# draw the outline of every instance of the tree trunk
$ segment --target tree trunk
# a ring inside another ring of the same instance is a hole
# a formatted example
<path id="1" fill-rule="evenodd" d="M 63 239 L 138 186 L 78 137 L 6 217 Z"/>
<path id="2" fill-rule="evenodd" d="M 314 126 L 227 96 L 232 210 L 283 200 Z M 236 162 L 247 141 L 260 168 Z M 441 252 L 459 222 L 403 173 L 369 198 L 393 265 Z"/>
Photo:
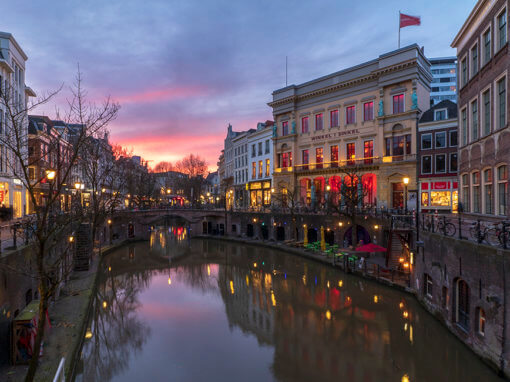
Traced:
<path id="1" fill-rule="evenodd" d="M 48 292 L 43 278 L 40 278 L 39 283 L 39 291 L 40 297 L 38 317 L 38 326 L 35 341 L 32 357 L 29 364 L 29 368 L 24 382 L 33 382 L 35 375 L 38 365 L 39 357 L 42 341 L 44 337 L 46 325 L 46 313 L 48 305 Z"/>

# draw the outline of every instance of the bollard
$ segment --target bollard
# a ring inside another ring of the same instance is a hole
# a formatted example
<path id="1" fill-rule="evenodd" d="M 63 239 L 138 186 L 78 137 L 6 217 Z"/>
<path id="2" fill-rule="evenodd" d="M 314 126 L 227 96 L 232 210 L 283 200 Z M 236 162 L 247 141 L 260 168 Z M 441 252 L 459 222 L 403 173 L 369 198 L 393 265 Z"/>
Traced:
<path id="1" fill-rule="evenodd" d="M 459 214 L 458 218 L 459 234 L 459 239 L 463 240 L 462 233 L 462 223 L 460 213 Z"/>

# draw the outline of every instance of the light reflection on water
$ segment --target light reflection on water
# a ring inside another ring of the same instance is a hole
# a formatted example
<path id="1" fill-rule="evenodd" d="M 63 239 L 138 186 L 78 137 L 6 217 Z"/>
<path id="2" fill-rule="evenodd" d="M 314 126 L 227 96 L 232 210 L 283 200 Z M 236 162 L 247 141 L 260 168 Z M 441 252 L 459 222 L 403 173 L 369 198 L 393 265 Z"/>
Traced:
<path id="1" fill-rule="evenodd" d="M 335 269 L 269 249 L 211 240 L 188 240 L 186 230 L 167 229 L 153 232 L 150 242 L 123 248 L 108 256 L 102 264 L 103 271 L 95 300 L 90 327 L 91 337 L 84 342 L 83 360 L 77 380 L 92 381 L 252 381 L 353 381 L 368 382 L 391 381 L 499 381 L 495 374 L 450 334 L 409 296 L 374 283 L 347 275 Z"/>

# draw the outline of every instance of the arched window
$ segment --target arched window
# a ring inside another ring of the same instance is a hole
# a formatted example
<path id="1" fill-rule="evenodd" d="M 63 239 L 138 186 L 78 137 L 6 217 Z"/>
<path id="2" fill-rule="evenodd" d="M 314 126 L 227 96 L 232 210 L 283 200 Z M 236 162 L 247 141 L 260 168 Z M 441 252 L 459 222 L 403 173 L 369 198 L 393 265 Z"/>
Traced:
<path id="1" fill-rule="evenodd" d="M 461 279 L 456 280 L 456 291 L 455 298 L 456 296 L 455 307 L 455 320 L 458 325 L 467 331 L 469 331 L 469 287 L 467 283 Z"/>
<path id="2" fill-rule="evenodd" d="M 486 318 L 485 313 L 483 309 L 477 306 L 476 311 L 476 329 L 477 333 L 483 336 L 485 335 L 485 326 Z"/>

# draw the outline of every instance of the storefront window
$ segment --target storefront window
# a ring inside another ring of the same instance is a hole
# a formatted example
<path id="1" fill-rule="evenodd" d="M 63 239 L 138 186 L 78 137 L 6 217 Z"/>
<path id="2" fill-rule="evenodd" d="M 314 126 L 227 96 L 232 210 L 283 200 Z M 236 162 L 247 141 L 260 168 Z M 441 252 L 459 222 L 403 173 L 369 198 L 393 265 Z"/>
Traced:
<path id="1" fill-rule="evenodd" d="M 421 195 L 421 205 L 425 207 L 429 206 L 429 193 L 427 192 L 422 192 Z"/>
<path id="2" fill-rule="evenodd" d="M 436 207 L 449 207 L 451 204 L 451 192 L 449 191 L 431 191 L 430 196 L 430 205 Z"/>

